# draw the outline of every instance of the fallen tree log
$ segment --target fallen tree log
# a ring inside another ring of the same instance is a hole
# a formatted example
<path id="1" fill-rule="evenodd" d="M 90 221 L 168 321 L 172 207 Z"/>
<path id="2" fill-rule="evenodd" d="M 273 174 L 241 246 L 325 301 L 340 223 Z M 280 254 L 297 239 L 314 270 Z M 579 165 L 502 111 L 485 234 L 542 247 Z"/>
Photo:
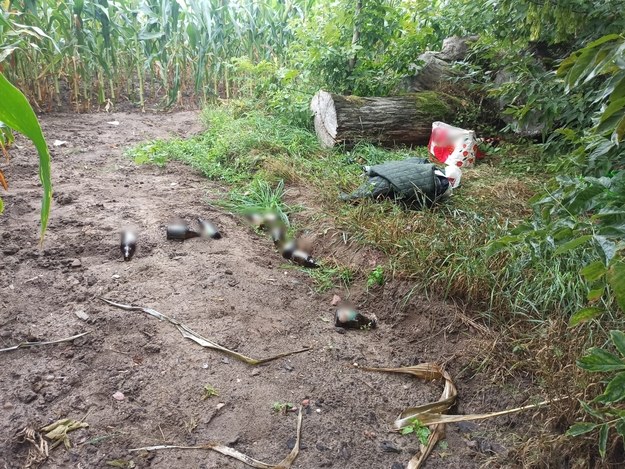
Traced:
<path id="1" fill-rule="evenodd" d="M 432 121 L 455 121 L 454 116 L 463 109 L 463 104 L 459 99 L 443 93 L 429 91 L 394 97 L 360 97 L 338 95 L 321 90 L 312 98 L 311 109 L 314 114 L 315 131 L 322 146 L 331 147 L 338 145 L 351 146 L 360 141 L 366 141 L 384 146 L 407 145 L 426 145 L 430 137 Z"/>

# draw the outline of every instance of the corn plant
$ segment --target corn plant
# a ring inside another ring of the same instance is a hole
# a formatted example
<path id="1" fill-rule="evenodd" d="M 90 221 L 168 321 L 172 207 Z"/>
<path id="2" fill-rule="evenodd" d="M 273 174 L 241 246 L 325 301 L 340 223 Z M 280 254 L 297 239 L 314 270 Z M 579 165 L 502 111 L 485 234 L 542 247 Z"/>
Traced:
<path id="1" fill-rule="evenodd" d="M 41 242 L 45 233 L 48 221 L 52 192 L 50 168 L 50 154 L 40 126 L 34 111 L 23 94 L 16 88 L 0 72 L 0 101 L 2 105 L 0 109 L 0 142 L 6 155 L 6 144 L 12 142 L 13 138 L 10 129 L 14 129 L 27 137 L 35 144 L 39 157 L 39 173 L 44 193 L 42 198 L 41 219 Z M 6 190 L 7 185 L 3 174 L 0 170 L 0 181 Z M 2 212 L 3 206 L 2 200 L 0 198 L 0 212 Z"/>
<path id="2" fill-rule="evenodd" d="M 292 35 L 291 19 L 303 17 L 310 6 L 310 0 L 302 3 L 273 0 L 184 0 L 43 0 L 39 2 L 6 0 L 0 3 L 0 66 L 10 80 L 18 85 L 32 101 L 42 108 L 59 107 L 67 98 L 78 111 L 109 105 L 124 96 L 143 106 L 148 98 L 163 98 L 166 105 L 181 103 L 184 97 L 205 101 L 221 96 L 229 97 L 237 95 L 235 69 L 230 60 L 236 57 L 246 57 L 255 64 L 262 61 L 281 62 Z"/>

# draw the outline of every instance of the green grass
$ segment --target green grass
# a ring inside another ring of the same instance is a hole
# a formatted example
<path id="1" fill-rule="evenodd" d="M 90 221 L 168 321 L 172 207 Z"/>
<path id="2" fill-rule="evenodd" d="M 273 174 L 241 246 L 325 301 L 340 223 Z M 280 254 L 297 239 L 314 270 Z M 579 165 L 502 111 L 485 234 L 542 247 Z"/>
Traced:
<path id="1" fill-rule="evenodd" d="M 322 293 L 327 291 L 335 287 L 348 288 L 354 280 L 356 275 L 354 271 L 348 267 L 341 266 L 331 267 L 322 266 L 320 269 L 302 269 L 315 281 L 315 288 L 317 292 Z"/>
<path id="2" fill-rule="evenodd" d="M 285 192 L 284 183 L 281 179 L 273 186 L 262 178 L 255 178 L 248 184 L 240 188 L 235 188 L 230 191 L 227 199 L 218 201 L 216 204 L 221 207 L 238 214 L 245 215 L 249 215 L 255 213 L 273 213 L 283 220 L 284 223 L 289 224 L 288 215 L 297 211 L 299 207 L 291 206 L 287 205 L 284 201 Z"/>

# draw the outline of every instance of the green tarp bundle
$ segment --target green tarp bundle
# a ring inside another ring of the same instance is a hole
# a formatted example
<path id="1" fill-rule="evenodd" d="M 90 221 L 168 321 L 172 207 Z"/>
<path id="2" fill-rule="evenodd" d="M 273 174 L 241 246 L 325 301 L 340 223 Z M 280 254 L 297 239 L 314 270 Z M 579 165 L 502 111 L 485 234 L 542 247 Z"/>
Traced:
<path id="1" fill-rule="evenodd" d="M 348 201 L 366 198 L 390 197 L 416 207 L 430 206 L 442 197 L 449 187 L 448 180 L 435 174 L 436 166 L 421 158 L 409 158 L 404 160 L 389 162 L 367 168 L 366 174 L 368 178 L 360 187 L 350 194 L 342 194 L 340 199 Z"/>

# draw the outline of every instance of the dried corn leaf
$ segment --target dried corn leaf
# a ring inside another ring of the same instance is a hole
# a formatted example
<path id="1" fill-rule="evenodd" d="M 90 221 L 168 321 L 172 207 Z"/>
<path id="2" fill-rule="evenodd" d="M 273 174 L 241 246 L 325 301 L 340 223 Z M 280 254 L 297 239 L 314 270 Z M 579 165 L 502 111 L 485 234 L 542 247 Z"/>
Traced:
<path id="1" fill-rule="evenodd" d="M 405 409 L 401 413 L 392 426 L 393 431 L 399 431 L 418 420 L 420 424 L 430 426 L 431 433 L 426 445 L 420 445 L 420 452 L 411 459 L 407 469 L 419 469 L 434 448 L 437 442 L 444 438 L 445 432 L 445 423 L 484 419 L 509 414 L 546 405 L 553 401 L 544 401 L 539 403 L 501 411 L 483 414 L 463 415 L 443 415 L 455 402 L 457 395 L 457 389 L 450 375 L 439 365 L 432 363 L 425 363 L 412 366 L 397 368 L 377 368 L 361 367 L 366 371 L 410 374 L 424 380 L 445 380 L 443 391 L 439 401 Z"/>
<path id="2" fill-rule="evenodd" d="M 43 437 L 40 432 L 35 429 L 30 427 L 26 427 L 14 435 L 18 443 L 25 443 L 27 442 L 31 444 L 23 468 L 40 467 L 38 466 L 49 457 L 49 447 L 47 442 Z"/>
<path id="3" fill-rule="evenodd" d="M 4 174 L 1 169 L 0 172 L 0 184 L 7 192 L 8 190 L 8 184 L 5 178 Z"/>
<path id="4" fill-rule="evenodd" d="M 85 428 L 89 426 L 86 422 L 77 421 L 72 419 L 61 419 L 53 423 L 40 429 L 40 431 L 44 433 L 44 436 L 53 442 L 52 447 L 53 448 L 57 446 L 62 442 L 68 450 L 71 446 L 71 444 L 67 433 L 81 428 Z"/>
<path id="5" fill-rule="evenodd" d="M 295 354 L 305 352 L 310 350 L 310 348 L 304 348 L 299 350 L 282 353 L 274 356 L 262 359 L 257 359 L 251 358 L 237 352 L 233 351 L 199 335 L 184 324 L 151 308 L 146 308 L 134 305 L 128 305 L 101 298 L 102 301 L 112 306 L 129 311 L 142 311 L 160 320 L 166 321 L 172 324 L 179 330 L 183 337 L 191 340 L 203 347 L 220 351 L 244 362 L 251 365 L 256 365 L 264 363 Z"/>
<path id="6" fill-rule="evenodd" d="M 88 334 L 92 331 L 88 331 L 83 333 L 82 333 L 66 338 L 49 341 L 39 342 L 23 342 L 17 345 L 8 348 L 0 349 L 0 352 L 3 352 L 15 350 L 22 348 L 26 348 L 44 345 L 58 344 L 64 342 L 69 342 Z"/>
<path id="7" fill-rule="evenodd" d="M 488 413 L 480 414 L 454 415 L 445 415 L 438 413 L 422 413 L 417 415 L 418 420 L 425 425 L 432 425 L 484 419 L 511 414 L 544 406 L 563 399 L 552 399 L 554 400 L 544 401 L 538 403 L 505 410 Z M 396 430 L 400 429 L 400 420 L 398 419 L 393 425 L 393 429 Z"/>
<path id="8" fill-rule="evenodd" d="M 296 441 L 294 446 L 290 453 L 281 462 L 276 465 L 268 464 L 254 459 L 228 446 L 217 443 L 208 443 L 203 445 L 193 446 L 161 445 L 130 449 L 129 452 L 146 451 L 152 451 L 168 449 L 204 449 L 211 450 L 238 460 L 251 467 L 259 469 L 290 469 L 292 465 L 299 453 L 301 437 L 302 415 L 302 409 L 300 406 L 297 422 L 296 437 Z"/>

